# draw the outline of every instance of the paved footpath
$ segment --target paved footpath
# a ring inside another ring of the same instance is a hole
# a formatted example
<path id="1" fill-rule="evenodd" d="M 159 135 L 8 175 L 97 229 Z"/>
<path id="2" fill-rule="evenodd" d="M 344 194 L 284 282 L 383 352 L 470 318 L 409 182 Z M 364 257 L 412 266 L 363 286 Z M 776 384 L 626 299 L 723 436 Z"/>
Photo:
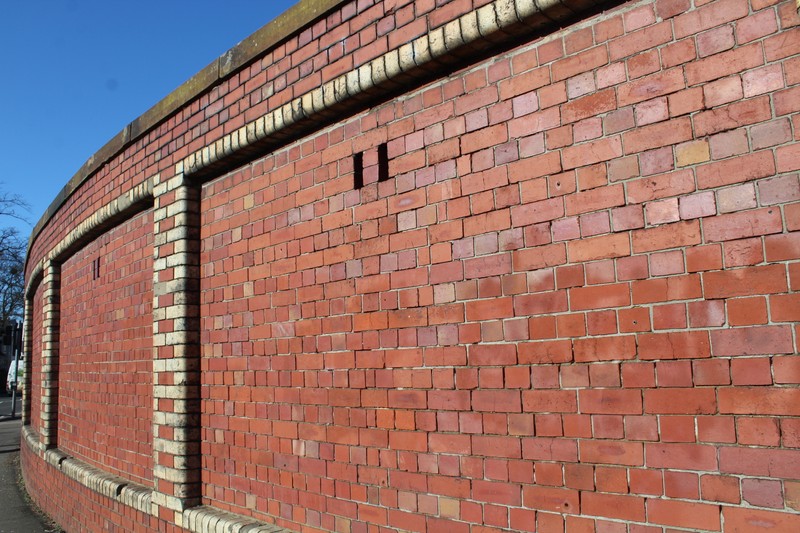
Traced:
<path id="1" fill-rule="evenodd" d="M 18 469 L 21 423 L 20 419 L 10 419 L 4 416 L 0 416 L 0 533 L 51 533 L 59 530 L 49 528 L 36 512 L 30 508 L 23 497 L 17 482 L 18 478 Z"/>

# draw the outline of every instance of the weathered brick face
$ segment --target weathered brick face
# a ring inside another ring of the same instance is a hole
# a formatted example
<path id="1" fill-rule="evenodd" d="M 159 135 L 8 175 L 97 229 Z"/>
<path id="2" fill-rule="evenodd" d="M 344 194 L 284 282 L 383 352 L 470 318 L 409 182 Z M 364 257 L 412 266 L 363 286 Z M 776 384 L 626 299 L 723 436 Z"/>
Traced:
<path id="1" fill-rule="evenodd" d="M 70 258 L 62 267 L 61 329 L 59 374 L 58 427 L 57 443 L 60 449 L 95 466 L 144 485 L 152 485 L 152 283 L 153 279 L 152 216 L 147 212 L 99 237 Z"/>
<path id="2" fill-rule="evenodd" d="M 205 531 L 201 521 L 219 510 L 292 529 L 322 531 L 789 531 L 800 530 L 800 366 L 797 356 L 800 272 L 800 134 L 800 22 L 793 1 L 673 0 L 624 2 L 541 37 L 532 36 L 458 64 L 424 63 L 425 79 L 361 108 L 326 108 L 318 122 L 299 132 L 290 127 L 310 112 L 295 99 L 455 19 L 466 36 L 474 10 L 490 5 L 500 13 L 510 2 L 347 1 L 177 111 L 105 164 L 55 214 L 32 245 L 33 262 L 43 258 L 89 215 L 75 215 L 85 204 L 100 208 L 150 180 L 152 216 L 141 199 L 121 204 L 100 223 L 106 232 L 70 255 L 60 268 L 59 451 L 152 490 L 147 527 Z M 86 415 L 100 410 L 99 384 L 136 402 L 98 425 L 109 439 L 123 431 L 138 442 L 105 449 L 89 440 Z M 61 456 L 27 454 L 27 468 L 66 486 L 79 505 L 104 515 L 102 497 L 51 466 Z M 236 160 L 236 147 L 281 122 L 285 136 Z M 31 399 L 37 399 L 36 341 L 45 283 L 32 292 L 34 367 Z M 89 269 L 100 249 L 109 260 L 102 285 L 92 285 Z M 128 519 L 125 505 L 113 501 L 105 515 L 112 523 Z M 100 378 L 96 372 L 117 353 L 121 360 Z M 38 496 L 48 509 L 59 507 L 59 495 Z M 36 443 L 36 400 L 27 439 Z"/>

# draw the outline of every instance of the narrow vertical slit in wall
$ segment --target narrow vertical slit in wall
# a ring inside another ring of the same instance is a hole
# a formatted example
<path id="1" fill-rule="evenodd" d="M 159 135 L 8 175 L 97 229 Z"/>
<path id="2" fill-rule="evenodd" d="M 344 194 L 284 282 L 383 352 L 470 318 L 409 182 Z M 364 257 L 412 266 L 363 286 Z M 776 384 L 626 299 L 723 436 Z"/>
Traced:
<path id="1" fill-rule="evenodd" d="M 383 143 L 378 146 L 378 181 L 380 182 L 385 181 L 389 179 L 388 152 L 387 143 Z"/>
<path id="2" fill-rule="evenodd" d="M 363 152 L 359 152 L 353 155 L 354 175 L 354 189 L 358 190 L 364 187 L 364 183 Z"/>

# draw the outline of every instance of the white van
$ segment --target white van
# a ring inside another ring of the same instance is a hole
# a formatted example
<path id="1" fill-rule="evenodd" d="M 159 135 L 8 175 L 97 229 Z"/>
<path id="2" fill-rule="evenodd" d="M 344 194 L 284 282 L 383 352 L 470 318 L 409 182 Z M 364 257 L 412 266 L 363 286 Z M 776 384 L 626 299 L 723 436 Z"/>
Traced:
<path id="1" fill-rule="evenodd" d="M 19 359 L 19 368 L 18 368 L 16 359 L 11 361 L 7 377 L 6 390 L 8 394 L 11 394 L 14 386 L 16 386 L 18 393 L 21 393 L 22 389 L 25 366 L 24 363 L 24 359 Z"/>

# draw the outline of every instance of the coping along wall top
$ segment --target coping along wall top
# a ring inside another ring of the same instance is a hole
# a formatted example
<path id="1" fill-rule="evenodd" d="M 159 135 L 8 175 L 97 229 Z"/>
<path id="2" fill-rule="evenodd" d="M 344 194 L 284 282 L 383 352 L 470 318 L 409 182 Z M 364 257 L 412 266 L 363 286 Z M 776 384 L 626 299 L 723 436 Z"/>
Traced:
<path id="1" fill-rule="evenodd" d="M 86 161 L 56 196 L 32 230 L 28 244 L 28 253 L 32 249 L 33 243 L 48 222 L 75 191 L 102 166 L 137 140 L 157 126 L 175 112 L 223 80 L 241 69 L 274 47 L 348 0 L 299 0 L 296 4 L 213 61 L 124 128 Z"/>

